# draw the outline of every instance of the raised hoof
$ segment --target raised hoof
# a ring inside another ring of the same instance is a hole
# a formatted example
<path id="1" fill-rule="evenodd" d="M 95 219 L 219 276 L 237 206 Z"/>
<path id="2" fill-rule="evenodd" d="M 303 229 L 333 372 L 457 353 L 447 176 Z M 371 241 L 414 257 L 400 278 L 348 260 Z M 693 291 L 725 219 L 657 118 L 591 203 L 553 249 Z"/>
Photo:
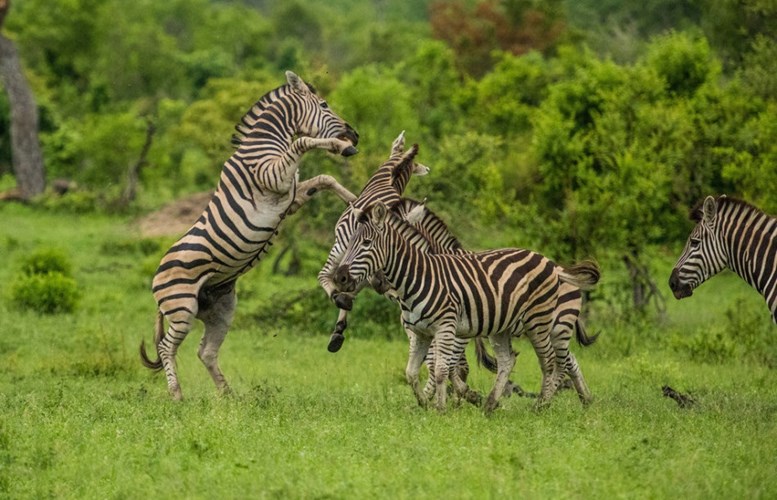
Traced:
<path id="1" fill-rule="evenodd" d="M 351 311 L 353 307 L 353 298 L 347 295 L 343 294 L 336 294 L 333 298 L 335 305 L 339 308 L 347 311 Z"/>
<path id="2" fill-rule="evenodd" d="M 348 146 L 348 147 L 344 149 L 341 153 L 342 157 L 347 157 L 352 156 L 358 153 L 358 150 L 353 146 Z"/>
<path id="3" fill-rule="evenodd" d="M 329 352 L 334 353 L 338 352 L 342 346 L 345 339 L 344 335 L 337 333 L 333 333 L 330 338 L 330 340 L 327 348 Z"/>

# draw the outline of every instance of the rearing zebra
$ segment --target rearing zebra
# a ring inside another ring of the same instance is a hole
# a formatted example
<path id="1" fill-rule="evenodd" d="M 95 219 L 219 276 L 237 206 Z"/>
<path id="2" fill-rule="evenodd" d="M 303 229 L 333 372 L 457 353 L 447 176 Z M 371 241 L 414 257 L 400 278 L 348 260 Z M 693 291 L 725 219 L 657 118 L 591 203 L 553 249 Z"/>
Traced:
<path id="1" fill-rule="evenodd" d="M 287 85 L 268 93 L 257 102 L 236 127 L 241 136 L 236 139 L 239 148 L 224 164 L 217 189 L 207 207 L 191 228 L 165 254 L 154 276 L 152 288 L 158 307 L 155 337 L 157 360 L 150 360 L 142 342 L 140 352 L 143 364 L 152 369 L 165 371 L 170 395 L 177 400 L 182 397 L 175 366 L 175 357 L 179 346 L 191 329 L 195 318 L 203 321 L 205 329 L 198 353 L 219 390 L 228 391 L 229 387 L 218 365 L 218 352 L 230 326 L 236 305 L 235 282 L 243 274 L 252 269 L 267 251 L 284 217 L 305 202 L 318 189 L 331 189 L 346 202 L 356 197 L 329 176 L 319 176 L 304 182 L 298 182 L 298 163 L 305 152 L 317 148 L 347 156 L 355 154 L 359 136 L 354 129 L 335 114 L 313 89 L 294 73 L 286 72 Z M 164 320 L 170 325 L 164 333 Z"/>
<path id="2" fill-rule="evenodd" d="M 715 198 L 709 195 L 700 207 L 691 210 L 691 218 L 697 223 L 690 235 L 683 251 L 670 276 L 669 285 L 675 297 L 681 299 L 690 296 L 696 287 L 725 268 L 730 268 L 763 296 L 772 314 L 773 321 L 777 324 L 777 219 L 766 214 L 759 209 L 743 201 L 723 196 Z"/>
<path id="3" fill-rule="evenodd" d="M 569 337 L 552 334 L 554 327 L 563 325 L 556 321 L 561 315 L 566 317 L 563 323 L 575 329 L 578 340 L 585 344 L 591 344 L 595 338 L 587 337 L 577 311 L 570 311 L 566 304 L 561 311 L 560 283 L 568 283 L 582 289 L 593 286 L 599 279 L 598 266 L 587 262 L 568 268 L 561 267 L 539 254 L 528 250 L 506 249 L 460 255 L 431 253 L 428 242 L 409 224 L 379 203 L 357 218 L 359 223 L 335 276 L 335 281 L 345 289 L 380 271 L 396 293 L 402 309 L 403 323 L 415 333 L 405 374 L 420 405 L 425 405 L 426 400 L 418 381 L 419 368 L 433 339 L 438 345 L 434 371 L 437 409 L 445 409 L 446 390 L 444 384 L 462 353 L 455 337 L 470 338 L 481 335 L 489 337 L 496 353 L 498 368 L 496 381 L 485 405 L 486 413 L 496 409 L 515 361 L 510 345 L 511 337 L 526 332 L 539 359 L 543 375 L 542 389 L 538 404 L 545 404 L 555 392 L 566 373 L 571 377 L 583 403 L 590 401 L 590 393 L 574 356 L 562 345 Z M 468 388 L 454 378 L 455 390 L 462 396 Z"/>

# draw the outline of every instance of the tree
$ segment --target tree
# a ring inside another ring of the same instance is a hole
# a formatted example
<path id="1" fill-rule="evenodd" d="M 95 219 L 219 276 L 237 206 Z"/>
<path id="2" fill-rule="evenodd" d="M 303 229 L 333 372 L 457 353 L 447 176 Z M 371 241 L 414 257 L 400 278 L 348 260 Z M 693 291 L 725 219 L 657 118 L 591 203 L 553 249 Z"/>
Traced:
<path id="1" fill-rule="evenodd" d="M 11 136 L 12 162 L 20 198 L 27 200 L 42 193 L 45 187 L 45 175 L 42 155 L 38 135 L 38 110 L 33 94 L 24 75 L 17 50 L 13 41 L 0 34 L 0 78 L 7 93 L 11 115 Z M 0 0 L 0 30 L 10 7 L 10 0 Z"/>

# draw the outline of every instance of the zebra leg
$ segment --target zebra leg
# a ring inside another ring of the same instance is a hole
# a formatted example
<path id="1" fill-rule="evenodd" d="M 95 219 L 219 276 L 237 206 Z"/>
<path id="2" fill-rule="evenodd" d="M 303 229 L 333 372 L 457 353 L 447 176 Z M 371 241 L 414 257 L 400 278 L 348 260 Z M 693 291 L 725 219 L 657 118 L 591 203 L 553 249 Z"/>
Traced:
<path id="1" fill-rule="evenodd" d="M 548 404 L 555 391 L 556 387 L 555 382 L 556 378 L 555 371 L 555 354 L 548 329 L 541 329 L 538 331 L 531 329 L 527 335 L 533 346 L 539 362 L 542 374 L 542 381 L 540 395 L 537 401 L 537 408 L 542 408 Z"/>
<path id="2" fill-rule="evenodd" d="M 193 326 L 193 321 L 196 314 L 192 311 L 197 311 L 197 300 L 193 298 L 184 305 L 173 312 L 164 316 L 167 321 L 169 326 L 167 332 L 158 343 L 157 349 L 166 377 L 168 386 L 168 390 L 173 400 L 178 401 L 182 399 L 182 394 L 177 375 L 175 358 L 179 347 Z"/>
<path id="3" fill-rule="evenodd" d="M 324 190 L 331 190 L 342 200 L 346 203 L 350 203 L 356 199 L 356 196 L 343 186 L 333 177 L 329 175 L 322 174 L 306 180 L 297 184 L 297 188 L 295 198 L 287 213 L 290 215 L 296 212 L 299 208 L 310 200 L 318 192 Z"/>
<path id="4" fill-rule="evenodd" d="M 491 335 L 489 339 L 494 349 L 494 353 L 497 360 L 497 376 L 493 388 L 486 401 L 484 409 L 487 414 L 491 414 L 498 406 L 498 402 L 502 395 L 509 379 L 509 377 L 515 362 L 515 357 L 512 352 L 510 334 L 503 332 L 497 334 Z"/>
<path id="5" fill-rule="evenodd" d="M 566 372 L 571 378 L 582 404 L 587 405 L 593 401 L 592 395 L 583 376 L 575 357 L 572 353 L 569 353 L 565 366 Z"/>
<path id="6" fill-rule="evenodd" d="M 234 286 L 229 291 L 208 304 L 206 308 L 201 308 L 197 317 L 203 321 L 205 328 L 198 352 L 198 356 L 210 374 L 219 392 L 227 395 L 231 390 L 218 364 L 218 352 L 227 334 L 233 318 L 237 300 Z"/>
<path id="7" fill-rule="evenodd" d="M 411 387 L 420 406 L 426 408 L 427 404 L 427 399 L 420 387 L 419 376 L 420 368 L 427 353 L 432 340 L 431 337 L 417 335 L 414 333 L 409 339 L 409 355 L 405 373 L 407 382 Z"/>
<path id="8" fill-rule="evenodd" d="M 336 323 L 327 348 L 329 352 L 335 353 L 339 351 L 345 339 L 344 332 L 347 327 L 347 321 L 348 311 L 339 308 L 338 318 Z"/>

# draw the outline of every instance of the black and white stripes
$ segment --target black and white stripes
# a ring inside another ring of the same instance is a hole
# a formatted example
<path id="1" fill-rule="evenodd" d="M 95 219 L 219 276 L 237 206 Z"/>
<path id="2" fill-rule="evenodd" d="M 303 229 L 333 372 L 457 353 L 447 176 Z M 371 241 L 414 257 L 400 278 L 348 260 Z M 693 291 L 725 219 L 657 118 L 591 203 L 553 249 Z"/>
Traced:
<path id="1" fill-rule="evenodd" d="M 766 214 L 759 209 L 743 201 L 723 196 L 715 198 L 709 195 L 700 206 L 692 210 L 691 217 L 697 223 L 689 236 L 682 254 L 672 271 L 669 284 L 676 298 L 680 299 L 690 296 L 695 288 L 711 277 L 728 267 L 754 288 L 764 297 L 771 312 L 773 321 L 777 324 L 777 219 Z"/>
<path id="2" fill-rule="evenodd" d="M 405 373 L 419 403 L 424 405 L 426 400 L 418 381 L 419 368 L 431 341 L 437 342 L 440 355 L 436 356 L 434 373 L 437 407 L 444 410 L 446 395 L 444 384 L 461 353 L 457 351 L 455 337 L 488 336 L 495 350 L 498 366 L 497 380 L 486 404 L 486 411 L 494 410 L 502 394 L 515 361 L 510 345 L 511 337 L 526 333 L 539 358 L 543 376 L 540 404 L 546 403 L 556 390 L 566 374 L 571 377 L 583 402 L 588 402 L 591 396 L 573 355 L 562 344 L 571 336 L 553 335 L 554 328 L 575 328 L 578 339 L 585 343 L 593 342 L 593 338 L 587 337 L 578 317 L 579 307 L 575 310 L 559 291 L 562 282 L 580 288 L 593 286 L 599 279 L 598 266 L 587 262 L 568 268 L 562 268 L 540 254 L 524 249 L 505 249 L 457 255 L 431 253 L 428 242 L 410 224 L 388 211 L 380 202 L 357 217 L 359 224 L 349 243 L 334 280 L 345 289 L 381 271 L 399 299 L 404 324 L 416 334 Z M 454 381 L 456 391 L 463 394 L 467 387 Z"/>
<path id="3" fill-rule="evenodd" d="M 162 260 L 153 280 L 152 289 L 159 308 L 155 341 L 158 359 L 151 361 L 141 343 L 141 359 L 148 368 L 165 370 L 169 391 L 174 399 L 181 399 L 181 392 L 175 368 L 175 357 L 178 347 L 192 328 L 195 317 L 205 322 L 205 331 L 198 354 L 220 390 L 229 390 L 217 361 L 218 352 L 231 323 L 236 303 L 235 281 L 254 266 L 268 250 L 284 217 L 304 203 L 315 190 L 331 189 L 346 202 L 356 197 L 329 176 L 321 176 L 302 182 L 298 181 L 298 163 L 304 153 L 315 147 L 346 156 L 355 154 L 359 134 L 333 112 L 298 75 L 287 71 L 287 84 L 268 93 L 255 104 L 236 127 L 238 135 L 232 139 L 239 149 L 224 163 L 217 189 L 206 209 L 184 236 L 170 248 Z M 167 320 L 169 327 L 165 334 L 162 320 Z"/>

